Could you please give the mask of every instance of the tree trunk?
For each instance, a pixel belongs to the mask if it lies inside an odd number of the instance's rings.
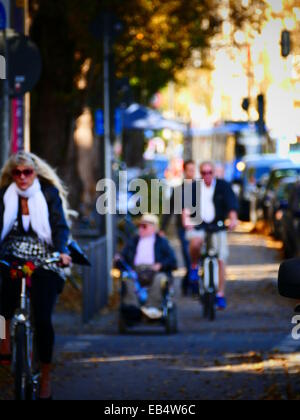
[[[58,170],[59,175],[62,177],[70,192],[70,200],[71,204],[75,209],[79,209],[82,186],[77,169],[77,151],[74,142],[74,119],[68,110],[55,96],[50,86],[40,86],[38,94],[33,97],[32,109],[31,128],[32,137],[31,142],[32,151],[45,160],[51,165]]]

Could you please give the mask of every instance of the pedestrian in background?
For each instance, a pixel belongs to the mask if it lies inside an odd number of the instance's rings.
[[[186,237],[186,231],[184,225],[183,227],[182,215],[176,215],[176,224],[177,234],[181,244],[182,256],[183,254],[186,270],[186,274],[182,281],[182,291],[184,295],[187,295],[189,284],[189,272],[191,265],[191,260],[190,256],[189,243]],[[173,189],[171,199],[170,214],[164,215],[162,219],[161,234],[165,235],[168,226],[172,219],[175,214],[175,198],[178,192]],[[196,177],[196,163],[192,160],[187,160],[184,164],[184,181],[192,183]],[[177,188],[182,195],[182,203],[184,203],[184,185],[182,184]]]

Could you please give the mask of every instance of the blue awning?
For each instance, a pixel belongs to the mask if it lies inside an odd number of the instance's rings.
[[[257,123],[241,122],[231,122],[229,123],[224,123],[218,126],[208,129],[192,128],[191,131],[192,136],[197,137],[208,137],[219,134],[223,134],[225,135],[247,132],[255,130],[257,133],[258,129]]]
[[[177,131],[184,132],[187,130],[186,125],[177,121],[167,119],[162,116],[159,112],[137,104],[132,104],[129,108],[124,111],[124,129],[147,130],[156,130],[169,129],[173,131]]]

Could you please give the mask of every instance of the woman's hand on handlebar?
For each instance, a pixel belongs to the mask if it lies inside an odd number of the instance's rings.
[[[60,254],[60,261],[62,265],[63,266],[67,267],[71,265],[72,261],[72,258],[67,254],[62,254],[64,253]]]

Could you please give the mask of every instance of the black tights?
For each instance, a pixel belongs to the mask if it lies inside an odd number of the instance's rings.
[[[50,271],[39,269],[34,274],[32,279],[31,300],[36,332],[37,346],[40,362],[44,364],[50,364],[52,361],[55,337],[52,322],[52,316],[58,295],[62,291],[64,282],[58,275]],[[2,284],[0,298],[0,314],[7,320],[11,320],[20,303],[20,281],[11,280],[8,273],[2,271]]]

